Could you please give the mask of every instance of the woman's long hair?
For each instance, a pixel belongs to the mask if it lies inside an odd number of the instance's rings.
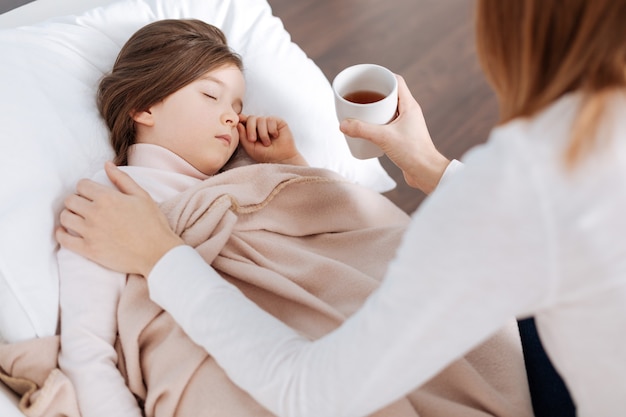
[[[98,108],[110,131],[110,139],[116,154],[114,162],[118,165],[126,165],[128,149],[136,140],[135,123],[131,116],[138,111],[143,111],[212,70],[227,65],[233,65],[242,70],[243,66],[241,58],[229,48],[224,34],[219,28],[199,20],[167,19],[151,23],[138,30],[126,43],[121,50],[111,72],[102,79],[99,86],[97,100]]]
[[[476,41],[478,56],[487,77],[497,94],[500,107],[500,122],[504,123],[518,117],[531,117],[568,93],[578,90],[582,95],[582,103],[565,157],[566,163],[572,167],[593,145],[596,132],[607,101],[614,92],[626,87],[626,0],[477,0],[476,17]]]

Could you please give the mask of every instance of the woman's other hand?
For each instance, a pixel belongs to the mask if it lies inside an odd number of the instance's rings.
[[[143,189],[126,174],[108,161],[105,170],[111,181],[120,191],[89,180],[81,180],[77,185],[77,191],[65,199],[65,207],[60,216],[61,225],[56,231],[56,239],[62,246],[110,269],[126,273],[136,273],[146,277],[159,259],[172,248],[185,243],[170,228],[166,218],[147,192]]]
[[[282,119],[275,117],[265,117],[249,115],[240,115],[240,122],[238,126],[241,145],[244,149],[255,161],[260,162],[279,163],[297,165],[307,165],[306,160],[302,157],[297,148],[288,124]]]
[[[402,76],[396,75],[398,82],[398,116],[391,122],[385,125],[376,125],[353,119],[343,120],[340,126],[341,131],[349,136],[362,138],[371,141],[381,148],[389,158],[393,162],[402,170],[406,183],[412,187],[417,188],[428,194],[434,190],[450,161],[441,154],[435,147],[429,134],[421,108],[410,92]]]

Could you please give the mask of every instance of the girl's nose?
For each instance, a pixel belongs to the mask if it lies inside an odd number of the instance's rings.
[[[238,124],[239,120],[239,115],[234,110],[230,110],[223,113],[222,118],[222,123],[232,126],[236,126]]]

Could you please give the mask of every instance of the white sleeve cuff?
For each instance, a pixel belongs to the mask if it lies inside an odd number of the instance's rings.
[[[451,178],[459,171],[464,167],[463,163],[455,159],[451,160],[443,174],[439,182],[439,186],[440,185],[446,182]]]

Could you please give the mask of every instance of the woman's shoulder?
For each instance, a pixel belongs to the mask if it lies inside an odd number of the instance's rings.
[[[568,94],[541,111],[532,117],[520,117],[498,126],[494,128],[491,134],[492,138],[507,140],[505,139],[509,137],[517,137],[526,141],[528,145],[532,144],[553,147],[562,146],[566,139],[569,135],[581,103],[581,97],[577,94]]]
[[[527,146],[539,149],[552,149],[559,152],[564,151],[568,144],[580,116],[580,112],[585,100],[581,93],[575,92],[565,95],[532,117],[518,118],[494,128],[489,139],[506,140],[511,137],[516,137],[523,140]],[[626,119],[622,117],[626,110],[626,91],[619,90],[607,96],[599,120],[598,130],[601,135],[623,137],[626,133]]]

